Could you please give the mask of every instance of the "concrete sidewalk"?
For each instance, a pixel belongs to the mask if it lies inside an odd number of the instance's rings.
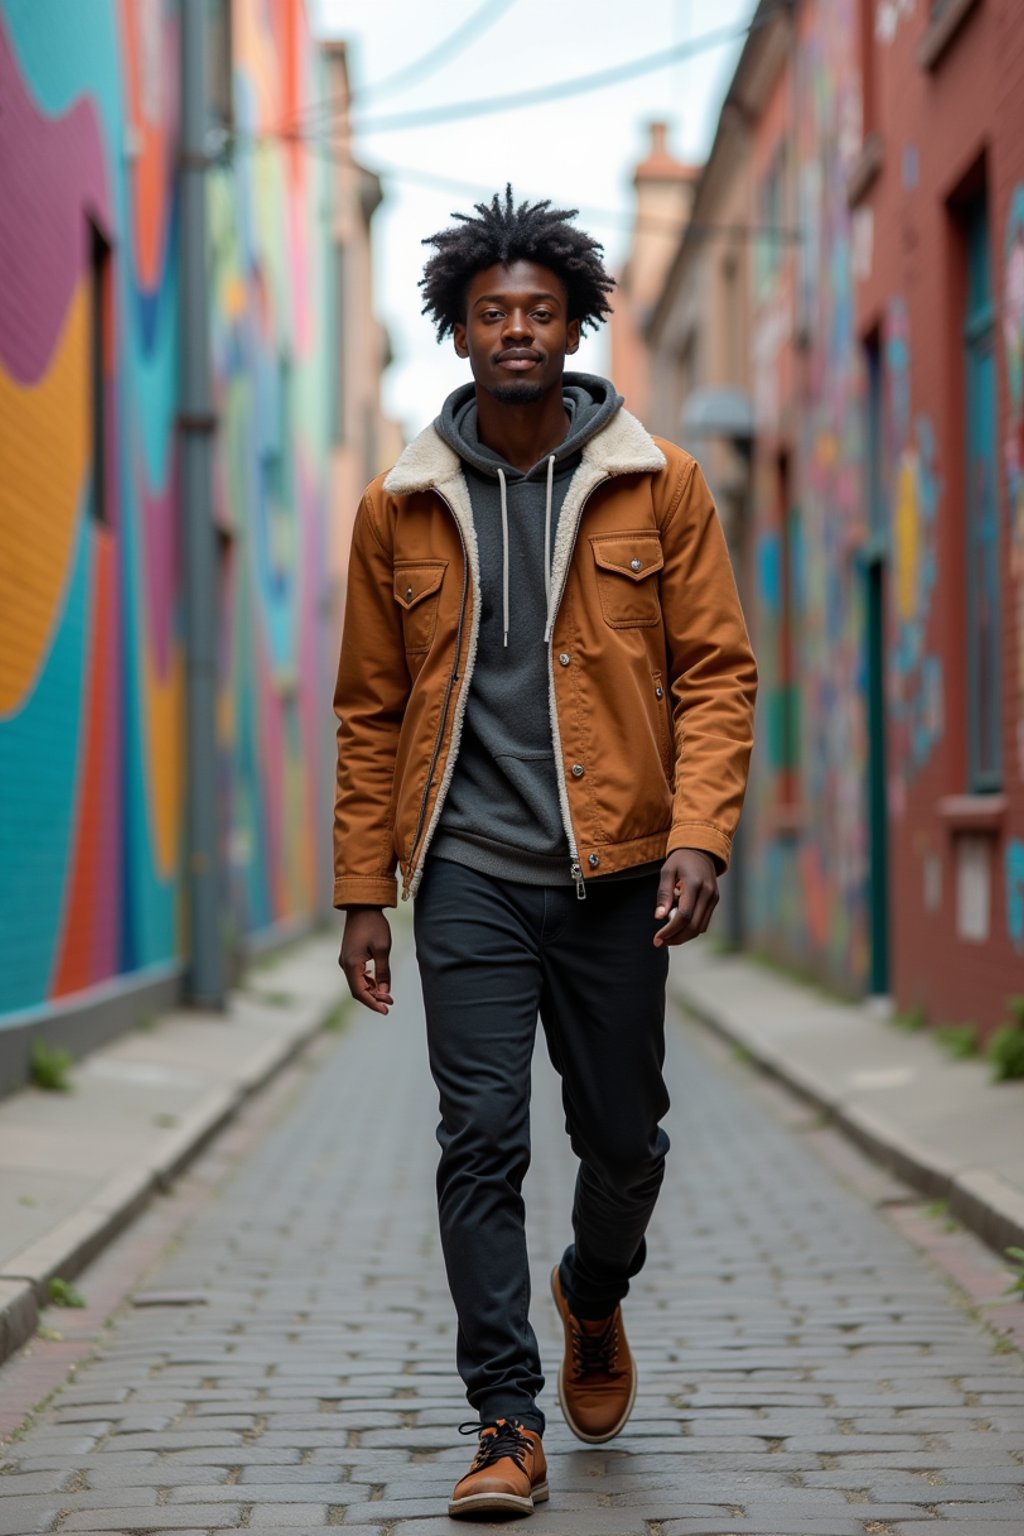
[[[70,1279],[163,1187],[234,1113],[242,1102],[315,1034],[342,998],[343,986],[336,962],[336,937],[314,936],[256,963],[231,997],[225,1014],[185,1009],[161,1016],[150,1028],[132,1031],[74,1064],[70,1093],[28,1088],[0,1102],[0,1362],[32,1335],[53,1278]]]
[[[1010,1244],[1024,1245],[1024,1081],[994,1083],[987,1060],[953,1060],[926,1031],[908,1032],[881,1018],[871,1003],[847,1004],[789,980],[752,960],[694,945],[674,957],[671,986],[681,1005],[746,1051],[763,1068],[818,1106],[873,1156],[927,1195],[948,1200],[950,1213],[1000,1251]]]

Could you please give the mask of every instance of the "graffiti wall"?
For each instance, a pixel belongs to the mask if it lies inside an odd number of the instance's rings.
[[[5,785],[0,820],[0,1025],[113,978],[174,971],[183,946],[182,881],[184,663],[177,433],[180,313],[177,250],[178,5],[165,0],[0,0],[0,283],[0,781]],[[325,500],[320,341],[311,317],[322,285],[321,171],[278,138],[235,155],[210,186],[217,405],[217,519],[223,531],[221,738],[230,884],[224,910],[244,933],[302,917],[314,903],[315,769],[324,670],[315,650]],[[254,134],[315,89],[315,62],[301,0],[235,5],[235,113]]]
[[[316,902],[317,845],[324,837],[324,703],[335,639],[323,633],[327,494],[325,239],[326,161],[279,134],[304,103],[323,95],[300,0],[257,6],[237,0],[233,9],[235,154],[210,178],[209,221],[215,404],[219,419],[215,473],[215,515],[222,534],[220,696],[219,722],[232,922],[240,933],[258,931],[309,914]]]
[[[765,334],[777,337],[771,347],[753,345],[759,373],[755,503],[758,526],[757,639],[762,678],[762,715],[749,825],[754,843],[750,896],[753,943],[855,990],[863,985],[867,963],[865,788],[866,732],[864,708],[862,578],[856,555],[864,539],[863,376],[853,323],[854,234],[845,188],[857,140],[856,6],[848,0],[825,0],[804,12],[793,71],[779,85],[797,100],[791,117],[783,112],[776,128],[769,112],[757,132],[787,134],[791,215],[799,214],[801,245],[773,263],[774,282],[759,298]],[[792,659],[792,678],[782,676],[786,648]],[[784,460],[786,489],[780,502],[779,472]],[[781,309],[789,311],[786,325],[771,322]],[[763,145],[768,164],[778,151]]]

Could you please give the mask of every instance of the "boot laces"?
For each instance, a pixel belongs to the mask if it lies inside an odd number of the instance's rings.
[[[577,1378],[593,1374],[601,1374],[614,1377],[622,1373],[614,1368],[619,1342],[619,1330],[613,1316],[601,1332],[594,1334],[587,1332],[577,1324],[571,1330],[574,1373]]]
[[[531,1445],[518,1420],[500,1419],[482,1424],[478,1421],[469,1421],[458,1426],[460,1434],[480,1434],[480,1443],[473,1464],[472,1471],[480,1471],[504,1458],[511,1459],[521,1472],[526,1473],[525,1456]]]

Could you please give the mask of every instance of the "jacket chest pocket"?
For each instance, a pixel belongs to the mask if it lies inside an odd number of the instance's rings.
[[[401,608],[406,653],[413,654],[428,650],[433,641],[437,623],[442,583],[448,562],[444,560],[396,562],[394,569],[394,598]]]
[[[599,599],[606,624],[615,628],[654,627],[662,621],[657,572],[663,568],[664,562],[659,534],[651,529],[640,531],[593,535],[590,539],[595,565]]]

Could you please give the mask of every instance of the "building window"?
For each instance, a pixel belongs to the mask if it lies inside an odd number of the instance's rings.
[[[966,268],[966,298],[963,333],[964,357],[963,387],[966,422],[966,469],[964,491],[966,550],[968,784],[972,792],[994,791],[1001,787],[999,554],[996,427],[997,419],[994,306],[992,297],[988,199],[984,188],[963,208],[962,223]]]
[[[109,491],[109,388],[113,344],[112,325],[112,265],[110,244],[96,225],[90,221],[88,225],[90,272],[89,297],[89,382],[91,473],[90,511],[93,517],[100,522],[110,522]]]
[[[885,489],[884,382],[881,338],[879,329],[875,328],[865,340],[864,353],[866,380],[865,444],[866,457],[867,525],[868,536],[874,546],[884,546],[888,528],[888,509]]]

